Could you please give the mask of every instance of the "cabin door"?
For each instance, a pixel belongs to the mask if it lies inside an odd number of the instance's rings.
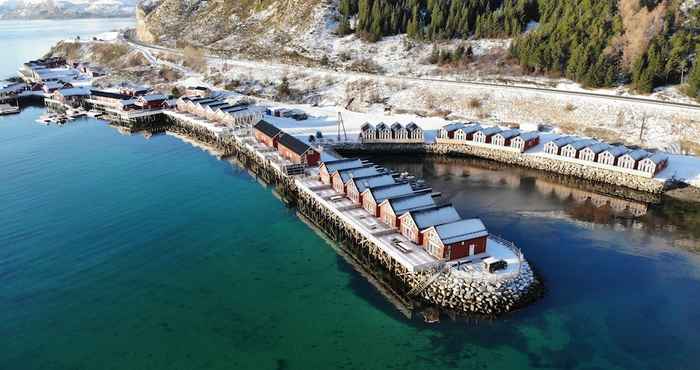
[[[475,253],[475,246],[474,244],[470,244],[469,247],[469,256],[473,256]]]

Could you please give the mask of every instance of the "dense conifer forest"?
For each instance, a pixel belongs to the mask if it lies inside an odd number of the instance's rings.
[[[385,36],[405,33],[412,38],[427,41],[479,38],[513,38],[510,54],[528,73],[567,77],[589,87],[606,87],[629,84],[637,91],[648,94],[656,87],[669,84],[686,83],[686,92],[693,97],[700,95],[700,63],[695,63],[700,35],[700,8],[685,8],[682,0],[340,0],[341,20],[337,31],[341,34],[355,33],[370,41],[376,41]],[[534,28],[526,32],[526,27],[537,22]]]

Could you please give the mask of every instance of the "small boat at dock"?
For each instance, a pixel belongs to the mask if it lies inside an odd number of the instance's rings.
[[[0,104],[0,115],[5,115],[16,114],[20,112],[20,110],[19,106],[15,106],[7,104]]]

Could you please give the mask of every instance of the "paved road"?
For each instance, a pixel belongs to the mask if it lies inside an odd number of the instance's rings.
[[[426,82],[463,87],[487,87],[528,91],[532,91],[545,94],[576,96],[626,102],[631,102],[651,105],[696,110],[700,110],[700,105],[666,101],[644,98],[612,95],[588,92],[572,91],[526,86],[492,83],[488,82],[464,81],[416,77],[396,76],[345,71],[338,71],[330,69],[315,68],[270,62],[251,61],[242,59],[222,59],[221,57],[210,56],[206,57],[212,61],[224,61],[230,65],[260,69],[285,70],[303,72],[330,73],[347,77],[362,78],[367,78],[384,81],[399,82]],[[182,51],[157,45],[147,44],[133,39],[127,33],[124,39],[134,47],[147,49],[151,51],[160,51],[182,55]]]

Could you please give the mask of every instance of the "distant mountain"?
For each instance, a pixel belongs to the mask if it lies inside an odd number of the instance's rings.
[[[40,19],[63,18],[110,17],[129,17],[134,15],[137,0],[0,0],[0,19]]]

